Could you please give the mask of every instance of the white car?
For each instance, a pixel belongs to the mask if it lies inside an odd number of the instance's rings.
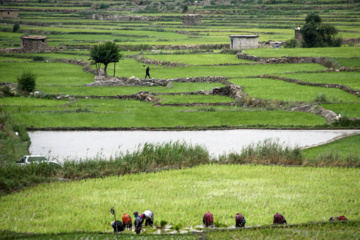
[[[54,161],[50,161],[45,157],[41,155],[26,155],[19,159],[21,160],[16,162],[20,165],[36,164],[45,163],[46,163],[56,168],[62,168],[62,166],[56,162]]]

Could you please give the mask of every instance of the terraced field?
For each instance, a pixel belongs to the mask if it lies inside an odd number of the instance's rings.
[[[20,16],[16,19],[0,18],[0,49],[19,48],[21,35],[46,35],[48,45],[55,49],[45,53],[0,53],[0,100],[1,122],[9,116],[15,121],[12,133],[5,127],[0,133],[4,145],[0,144],[0,186],[14,186],[0,192],[9,192],[43,182],[55,181],[60,173],[34,173],[8,170],[3,163],[3,158],[14,156],[11,163],[26,151],[28,140],[21,125],[31,129],[90,129],[94,128],[163,129],[291,128],[319,129],[326,128],[360,128],[360,46],[356,39],[360,37],[359,2],[349,0],[280,0],[186,1],[168,2],[153,0],[134,1],[64,0],[1,1],[0,10],[17,9]],[[244,210],[251,225],[269,225],[273,213],[284,210],[291,223],[300,224],[291,229],[248,229],[244,231],[204,232],[197,235],[174,235],[174,238],[189,239],[207,238],[211,239],[256,238],[303,239],[314,234],[321,235],[325,239],[358,238],[359,210],[356,205],[358,168],[287,168],[276,166],[234,166],[209,163],[208,155],[199,149],[206,160],[193,159],[194,154],[190,153],[189,167],[207,162],[200,167],[149,174],[127,174],[131,172],[148,171],[142,168],[146,164],[125,163],[126,158],[118,162],[126,175],[107,177],[115,168],[100,161],[80,164],[70,163],[60,177],[86,178],[100,175],[104,178],[86,181],[46,184],[2,197],[1,207],[0,238],[53,239],[111,239],[116,236],[110,235],[108,206],[115,204],[119,211],[142,209],[147,198],[152,200],[149,206],[156,208],[156,224],[160,230],[162,220],[174,226],[170,229],[192,231],[187,228],[198,224],[201,214],[210,207],[217,215],[217,227],[232,228],[234,211]],[[319,13],[323,22],[333,24],[346,41],[355,40],[338,48],[291,49],[270,47],[269,42],[284,41],[294,38],[294,28],[303,25],[308,12]],[[359,166],[359,135],[329,145],[302,151],[304,164],[319,166]],[[89,51],[93,46],[111,40],[121,47],[124,58],[115,65],[110,63],[105,81],[95,82],[95,66],[89,61]],[[230,42],[229,35],[259,34],[259,49],[235,51],[229,49]],[[28,96],[16,93],[17,77],[25,71],[36,73],[36,92]],[[345,214],[352,220],[346,225],[306,225],[313,221],[325,221],[334,214]],[[160,167],[181,167],[183,163],[173,163],[173,159],[184,159],[182,149],[174,154],[159,154],[171,159]],[[183,26],[183,15],[201,14],[201,25]],[[147,228],[143,239],[167,239],[167,235],[152,235],[159,230]],[[259,61],[237,58],[238,52],[263,58]],[[148,159],[150,154],[138,155],[139,163],[146,161],[155,169],[156,164]],[[156,189],[164,204],[160,204],[152,199]],[[150,66],[151,80],[144,80],[146,66]],[[285,63],[288,58],[300,58],[303,62]],[[248,201],[252,208],[242,206],[241,199]],[[59,188],[66,196],[67,205],[63,205],[64,195],[59,194]],[[125,239],[133,235],[129,232],[119,237]],[[133,199],[141,198],[141,203],[134,204]],[[207,207],[202,203],[205,198],[209,200]],[[19,29],[14,33],[15,24],[19,24]],[[20,134],[22,143],[16,146]],[[309,57],[322,60],[307,61]],[[139,183],[134,192],[133,183]],[[225,206],[219,204],[225,197]],[[175,175],[182,184],[174,181]],[[124,185],[117,185],[120,178]],[[110,18],[118,14],[118,20]],[[280,205],[274,194],[281,199]],[[174,214],[180,216],[173,221]],[[281,178],[274,179],[280,172]],[[74,195],[67,193],[70,188]],[[308,181],[303,181],[304,173]]]

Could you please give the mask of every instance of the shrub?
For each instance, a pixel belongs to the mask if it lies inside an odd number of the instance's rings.
[[[284,48],[296,48],[297,46],[297,41],[293,38],[289,40],[287,40],[286,39],[285,44]]]
[[[33,61],[38,61],[36,62],[43,61],[46,59],[44,57],[40,56],[35,56],[33,59]]]
[[[110,7],[110,5],[109,4],[101,3],[99,8],[102,9],[106,9]]]
[[[314,103],[315,102],[319,104],[324,104],[329,103],[329,101],[326,96],[325,94],[319,94],[321,95],[316,95],[318,96],[314,99]]]
[[[13,26],[13,32],[17,32],[20,28],[20,25],[17,23],[16,22]]]
[[[36,75],[33,73],[29,71],[25,71],[19,78],[19,76],[17,77],[18,87],[20,91],[27,92],[31,92],[35,89],[36,83]]]
[[[168,223],[166,220],[161,220],[160,222],[160,226],[163,227]]]

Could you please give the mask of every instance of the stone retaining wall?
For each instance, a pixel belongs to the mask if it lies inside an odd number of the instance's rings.
[[[284,63],[316,63],[321,64],[324,62],[325,58],[323,57],[282,57],[278,58],[262,57],[252,56],[247,54],[237,53],[237,58],[247,60],[259,62],[271,64]]]
[[[349,43],[355,44],[359,44],[360,42],[360,38],[345,38],[347,39],[342,39],[342,43],[345,44],[351,44]]]
[[[87,84],[86,86],[92,87],[103,86],[146,86],[150,87],[155,86],[167,86],[168,83],[173,82],[199,82],[206,83],[221,82],[226,84],[227,82],[226,83],[227,78],[221,77],[213,77],[209,76],[207,77],[196,77],[186,78],[164,79],[149,79],[129,78],[115,77],[117,78],[111,77],[104,77],[103,76],[102,81],[94,81],[94,83]],[[94,78],[96,79],[94,80],[98,79],[100,78]]]
[[[158,18],[156,17],[145,16],[133,15],[113,15],[97,14],[93,14],[92,17],[92,19],[97,20],[109,20],[128,21],[144,21],[155,20]]]

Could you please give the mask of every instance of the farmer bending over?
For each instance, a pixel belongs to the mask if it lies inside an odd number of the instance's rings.
[[[141,232],[142,226],[142,218],[139,216],[137,211],[134,212],[135,220],[134,219],[135,230],[136,234],[139,234]]]
[[[154,216],[153,212],[151,210],[146,210],[141,216],[142,220],[142,224],[145,218],[146,222],[145,220],[145,226],[153,226]]]
[[[124,213],[124,215],[122,217],[123,224],[125,228],[130,229],[132,226],[132,222],[131,222],[132,220],[129,214]]]
[[[113,226],[114,232],[120,232],[124,231],[123,223],[120,221],[112,221],[111,224],[112,228]]]
[[[209,226],[213,225],[214,217],[213,219],[213,214],[210,212],[206,212],[203,217],[203,222],[205,226],[205,227],[209,227]]]
[[[328,220],[331,221],[347,221],[348,219],[344,216],[339,216],[337,217],[332,217]]]
[[[236,226],[237,227],[244,227],[246,222],[246,221],[243,215],[239,213],[237,213],[235,218]]]
[[[274,216],[273,224],[287,224],[286,220],[282,214],[276,213]]]

